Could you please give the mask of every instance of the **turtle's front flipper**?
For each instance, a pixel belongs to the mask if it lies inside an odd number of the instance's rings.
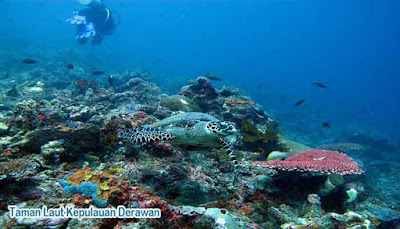
[[[221,144],[223,149],[227,152],[230,158],[234,164],[235,168],[235,172],[239,171],[238,170],[238,162],[236,156],[236,154],[232,145],[226,139],[222,138],[221,137],[220,142]]]
[[[135,144],[141,143],[152,142],[159,142],[171,140],[175,138],[176,136],[170,133],[161,130],[157,128],[153,128],[145,127],[144,128],[130,129],[121,131],[118,133],[118,137],[122,138],[123,140],[128,141]]]

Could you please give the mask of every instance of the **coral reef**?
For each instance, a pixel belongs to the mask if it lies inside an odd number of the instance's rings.
[[[122,86],[123,92],[113,94],[110,99],[110,100],[115,102],[119,101],[123,102],[132,101],[136,103],[147,104],[151,104],[149,105],[156,104],[159,100],[160,88],[154,84],[148,81],[146,81],[140,78],[132,78]]]
[[[399,152],[395,144],[363,134],[347,133],[339,139],[326,139],[325,143],[313,150],[308,144],[315,146],[312,141],[296,142],[283,136],[277,122],[264,108],[238,88],[226,86],[217,89],[206,77],[199,77],[181,88],[178,95],[173,94],[174,88],[166,94],[151,80],[159,78],[146,71],[134,70],[101,69],[112,75],[112,82],[105,77],[89,78],[93,69],[99,69],[100,65],[78,51],[67,50],[56,52],[33,48],[26,53],[38,59],[37,66],[10,67],[25,57],[12,53],[0,54],[7,57],[0,64],[14,79],[5,79],[0,88],[3,92],[0,99],[0,228],[249,228],[395,228],[399,217],[398,184],[400,165],[392,152]],[[51,219],[11,218],[7,205],[36,208],[43,206],[54,207],[69,204],[84,207],[95,206],[100,207],[159,208],[162,212],[161,219]],[[280,161],[259,161],[275,150],[289,153],[290,157]],[[372,159],[380,157],[391,158],[384,163]],[[355,159],[357,163],[345,154],[330,150],[344,151]],[[65,64],[74,64],[73,69],[67,69]],[[342,176],[343,175],[363,173],[359,176]],[[237,166],[231,166],[228,156]]]
[[[203,77],[198,77],[194,83],[186,86],[182,87],[180,91],[180,94],[191,99],[197,103],[202,110],[202,111],[207,112],[211,110],[219,109],[215,106],[218,95],[218,94],[217,90],[213,87],[211,83],[207,78]]]
[[[245,148],[252,151],[266,152],[270,152],[275,150],[284,151],[286,150],[286,147],[280,142],[278,133],[276,129],[267,124],[259,128],[249,120],[242,120],[241,127],[241,133],[243,137],[244,147]]]
[[[91,203],[90,202],[80,201],[80,199],[84,199],[79,195],[83,195],[85,197],[90,197],[94,204],[99,207],[106,207],[108,203],[108,200],[112,194],[120,190],[121,181],[117,180],[111,172],[114,171],[119,171],[116,169],[98,173],[95,173],[91,171],[90,167],[86,167],[85,169],[77,171],[74,173],[70,173],[64,176],[64,178],[59,180],[59,182],[64,189],[65,194],[80,194],[75,197],[77,202]]]
[[[46,144],[42,146],[41,146],[40,150],[41,150],[40,154],[51,164],[51,163],[55,163],[59,162],[60,155],[62,155],[65,151],[65,149],[63,147],[64,140],[57,140],[53,141],[50,141]]]
[[[200,109],[198,105],[192,100],[184,96],[174,95],[172,96],[171,96],[164,98],[160,101],[160,105],[174,111],[192,112],[196,112],[200,111]]]
[[[364,172],[358,166],[351,158],[344,154],[337,151],[311,150],[299,153],[283,161],[275,161],[263,162],[261,161],[257,162],[253,162],[254,165],[259,166],[284,170],[290,171],[311,172],[317,172],[330,174],[331,173],[335,173],[343,175],[352,174],[360,174]]]
[[[75,85],[77,89],[81,94],[85,94],[86,91],[90,88],[95,91],[99,90],[98,89],[98,87],[96,81],[92,80],[83,79],[79,79],[75,81]]]

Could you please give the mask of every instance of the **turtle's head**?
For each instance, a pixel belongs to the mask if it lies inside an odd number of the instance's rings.
[[[233,135],[237,133],[237,131],[233,122],[219,121],[211,121],[207,123],[207,129],[211,132],[221,137],[224,137],[229,135]]]

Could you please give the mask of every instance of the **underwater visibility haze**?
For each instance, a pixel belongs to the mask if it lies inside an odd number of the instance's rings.
[[[400,228],[399,172],[400,166],[400,2],[391,0],[318,1],[286,0],[192,0],[0,0],[0,80],[0,228],[313,228]],[[13,217],[9,205],[21,208],[56,208],[67,203],[82,208],[95,207],[160,208],[161,219],[109,218],[79,220],[73,217],[43,218]]]

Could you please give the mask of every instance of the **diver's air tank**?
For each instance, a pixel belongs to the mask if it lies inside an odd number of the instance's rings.
[[[79,0],[79,3],[85,6],[90,7],[99,7],[103,5],[102,1],[100,0]]]

